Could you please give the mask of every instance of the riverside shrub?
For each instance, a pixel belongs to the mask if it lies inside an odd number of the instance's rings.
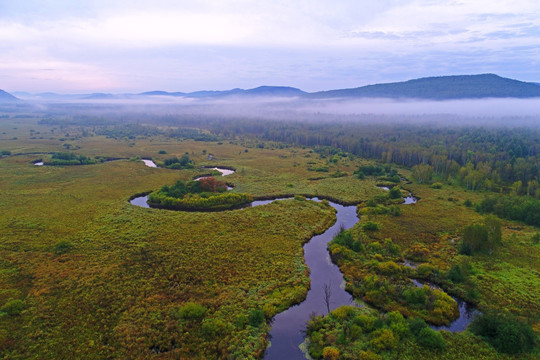
[[[504,353],[513,354],[529,352],[533,350],[538,342],[538,337],[532,329],[530,325],[521,321],[513,316],[490,313],[486,313],[476,317],[470,326],[470,330],[475,334],[484,338],[498,351]]]

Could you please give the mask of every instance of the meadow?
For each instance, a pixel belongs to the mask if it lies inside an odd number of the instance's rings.
[[[306,149],[260,149],[248,144],[186,141],[152,138],[121,141],[100,136],[78,138],[77,129],[64,129],[60,135],[38,126],[33,119],[17,120],[2,129],[5,137],[18,140],[2,140],[2,147],[9,147],[12,155],[0,160],[1,208],[1,303],[3,307],[1,342],[2,353],[9,358],[148,358],[154,356],[165,358],[187,358],[258,357],[266,347],[267,319],[305,297],[309,284],[302,254],[302,244],[312,236],[325,230],[335,219],[333,209],[326,205],[302,200],[283,201],[260,207],[215,213],[186,212],[138,208],[127,202],[133,195],[158,189],[179,179],[189,180],[208,171],[199,167],[205,165],[227,165],[238,170],[226,179],[237,187],[232,192],[249,191],[254,197],[295,193],[317,193],[336,198],[346,194],[342,201],[357,201],[376,191],[349,177],[357,190],[347,193],[348,183],[342,179],[305,180],[312,154]],[[81,166],[34,166],[34,160],[48,158],[52,152],[65,151],[66,140],[79,155],[126,159]],[[157,161],[187,153],[196,161],[195,169],[175,170],[146,167],[137,157],[153,158]],[[183,307],[190,304],[202,307],[202,315],[183,316]],[[337,166],[343,171],[352,170],[354,163],[349,160]],[[216,160],[207,160],[210,152]],[[38,139],[45,132],[48,139]]]
[[[335,348],[342,358],[462,358],[505,359],[513,356],[501,354],[472,332],[455,333],[441,332],[445,348],[418,345],[414,334],[399,328],[416,316],[434,324],[452,321],[455,308],[445,291],[474,303],[482,312],[495,311],[512,314],[540,333],[539,267],[540,249],[533,239],[539,229],[516,221],[502,220],[502,242],[493,253],[468,256],[458,253],[464,227],[485,218],[473,208],[488,195],[488,191],[470,191],[448,180],[438,187],[401,180],[398,185],[421,199],[411,206],[384,197],[389,193],[376,187],[389,180],[374,176],[358,177],[358,168],[375,163],[346,152],[327,154],[312,147],[273,142],[247,135],[215,138],[203,131],[205,141],[195,141],[192,135],[169,137],[158,131],[144,135],[98,132],[93,126],[47,124],[31,114],[0,119],[0,151],[10,152],[0,159],[0,353],[7,359],[39,359],[81,358],[94,359],[132,358],[241,359],[263,357],[272,316],[303,299],[309,287],[308,270],[303,261],[302,244],[335,222],[334,210],[327,205],[298,198],[257,207],[219,212],[191,212],[141,208],[129,204],[131,197],[209,173],[203,166],[225,166],[237,170],[222,180],[233,186],[232,193],[249,194],[255,198],[301,195],[317,196],[348,204],[358,204],[361,220],[349,233],[353,241],[330,244],[331,255],[344,274],[349,291],[372,307],[402,314],[385,317],[379,313],[343,308],[317,321],[309,337],[318,347],[312,355],[322,358],[325,347]],[[412,278],[428,280],[441,286],[444,291],[429,295],[441,305],[427,311],[390,294]],[[117,160],[70,166],[35,166],[37,160],[49,161],[57,152],[71,152],[84,157]],[[140,159],[152,159],[157,163],[187,154],[194,163],[193,168],[179,169],[149,168]],[[387,284],[388,293],[367,288],[368,280],[377,278]],[[465,272],[463,281],[452,281],[448,275],[453,266]],[[393,166],[405,178],[414,180],[412,169]],[[415,270],[403,265],[404,259],[420,264]],[[334,355],[327,349],[326,359]],[[535,352],[524,357],[534,359]]]

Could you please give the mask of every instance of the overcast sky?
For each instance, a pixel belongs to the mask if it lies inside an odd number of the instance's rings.
[[[262,85],[288,85],[310,91],[354,87],[381,82],[398,81],[427,76],[490,73],[526,81],[540,81],[540,2],[536,0],[410,0],[287,0],[283,1],[219,0],[151,0],[96,0],[92,1],[54,0],[0,0],[0,90],[13,91],[78,93],[83,92],[136,92],[152,90],[187,91],[210,89],[250,88]]]

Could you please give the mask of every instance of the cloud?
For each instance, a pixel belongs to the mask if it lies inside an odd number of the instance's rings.
[[[405,80],[413,77],[454,73],[496,72],[502,75],[539,81],[538,66],[540,55],[536,50],[540,33],[540,8],[535,0],[498,1],[417,0],[361,1],[286,1],[212,0],[190,1],[157,0],[153,1],[132,0],[106,1],[28,0],[23,2],[0,2],[0,64],[0,75],[9,75],[1,86],[22,91],[23,78],[32,78],[35,89],[45,90],[53,84],[62,89],[74,88],[102,91],[158,89],[191,90],[203,88],[217,88],[246,87],[279,82],[312,90],[358,86],[373,82]],[[50,72],[39,70],[53,68],[61,75],[52,80]]]

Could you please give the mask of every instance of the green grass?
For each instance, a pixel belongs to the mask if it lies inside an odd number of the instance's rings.
[[[249,139],[215,142],[182,141],[161,136],[114,140],[99,136],[82,137],[84,128],[38,126],[37,118],[3,119],[0,125],[0,148],[13,154],[0,160],[0,305],[17,304],[14,314],[0,316],[0,352],[5,358],[22,359],[95,358],[183,358],[206,359],[226,357],[247,358],[260,356],[265,349],[268,324],[259,321],[262,311],[266,320],[305,297],[309,284],[301,245],[314,234],[324,231],[335,219],[332,208],[312,202],[291,200],[260,207],[216,213],[192,213],[140,208],[127,203],[132,195],[157,190],[162,186],[209,172],[200,165],[235,167],[236,173],[221,179],[236,186],[231,191],[261,197],[301,194],[325,197],[348,203],[364,202],[385,191],[377,189],[374,176],[361,180],[352,174],[366,160],[342,158],[335,165],[309,149],[258,147]],[[387,271],[378,265],[407,255],[415,245],[427,249],[424,261],[443,273],[455,264],[460,264],[464,256],[457,255],[462,227],[483,218],[462,203],[467,199],[477,203],[484,196],[444,184],[442,190],[413,184],[404,186],[422,199],[415,205],[400,205],[401,216],[366,214],[352,232],[363,235],[364,245],[389,238],[401,248],[398,256],[370,254],[369,271]],[[503,220],[503,244],[492,256],[480,255],[470,259],[474,272],[468,275],[477,290],[479,308],[510,311],[533,322],[533,327],[539,332],[538,268],[540,248],[529,240],[537,229]],[[125,160],[81,166],[33,166],[32,161],[65,150],[64,143],[71,143],[71,152],[89,157],[152,158],[157,161],[187,153],[195,162],[195,169],[177,170],[148,168],[140,161]],[[494,352],[488,345],[469,334],[444,334],[446,349],[440,358],[492,358]],[[350,285],[365,269],[364,258],[341,266]],[[430,358],[433,354],[406,343],[400,344],[398,354],[406,358]],[[190,302],[206,309],[199,318],[182,317],[182,308]],[[379,224],[378,231],[362,231],[367,220]],[[457,293],[466,291],[463,284],[447,285]],[[308,170],[328,166],[329,173]],[[339,172],[349,176],[330,177]],[[216,160],[207,160],[210,152]]]
[[[303,262],[302,244],[314,234],[324,231],[334,220],[334,211],[329,207],[319,203],[291,200],[255,208],[213,213],[191,213],[139,208],[127,203],[134,194],[156,190],[179,179],[188,180],[208,170],[198,168],[203,165],[222,165],[235,167],[238,172],[223,179],[235,185],[234,193],[247,189],[255,196],[290,194],[317,194],[346,201],[361,201],[372,191],[371,186],[351,177],[310,181],[307,162],[318,156],[301,149],[272,150],[251,148],[247,154],[240,145],[153,138],[134,140],[135,144],[96,136],[70,139],[75,154],[124,158],[151,157],[159,161],[188,152],[197,164],[191,171],[147,168],[141,161],[124,160],[81,166],[34,166],[32,162],[47,153],[63,151],[61,136],[77,134],[77,129],[54,130],[49,139],[31,139],[26,133],[30,127],[44,133],[48,128],[41,128],[30,120],[18,120],[17,130],[6,129],[6,136],[19,138],[11,143],[2,139],[2,149],[9,149],[14,155],[0,159],[0,206],[2,213],[0,226],[0,307],[13,300],[21,300],[24,308],[19,315],[0,317],[0,352],[7,358],[107,358],[150,357],[162,351],[161,357],[211,359],[229,355],[243,358],[261,355],[266,345],[267,324],[250,321],[250,316],[260,310],[267,319],[304,298],[309,285],[308,271]],[[203,318],[193,322],[178,317],[178,310],[190,301],[208,309]],[[345,172],[355,167],[354,162],[335,165]],[[202,149],[214,154],[217,160],[209,162]]]

